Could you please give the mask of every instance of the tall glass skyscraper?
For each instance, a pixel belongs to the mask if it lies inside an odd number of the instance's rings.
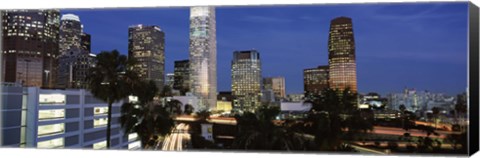
[[[232,74],[232,95],[237,98],[237,103],[234,105],[236,110],[237,109],[248,111],[253,111],[256,107],[260,106],[261,94],[262,77],[261,72],[261,66],[260,57],[259,53],[255,50],[249,50],[247,51],[235,51],[233,55],[232,65],[231,70]]]
[[[356,62],[355,55],[355,45],[353,31],[352,22],[351,18],[345,17],[338,17],[331,21],[329,36],[328,46],[329,54],[329,84],[331,88],[336,89],[343,90],[349,87],[352,92],[357,92]]]
[[[46,87],[50,88],[54,86],[57,66],[56,59],[59,54],[59,36],[60,14],[58,10],[9,10],[11,11],[2,12],[2,20],[3,31],[2,35],[3,57],[2,65],[4,80],[6,82],[13,82],[20,83],[26,86]]]
[[[136,67],[141,78],[154,81],[159,90],[163,89],[165,78],[165,45],[164,32],[157,26],[152,26],[136,25],[129,27],[129,43],[128,48],[129,54],[129,58],[133,58],[137,60]]]
[[[190,64],[190,91],[196,96],[200,98],[200,107],[207,109],[213,109],[216,105],[217,82],[216,63],[216,32],[215,9],[214,7],[191,7],[190,12]]]

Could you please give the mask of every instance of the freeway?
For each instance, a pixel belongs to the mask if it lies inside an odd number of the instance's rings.
[[[187,143],[188,142],[190,141],[190,134],[188,133],[189,129],[189,125],[183,124],[185,123],[181,123],[177,125],[176,126],[172,131],[164,140],[162,144],[157,144],[157,148],[161,146],[161,150],[172,151],[179,151],[183,150]]]

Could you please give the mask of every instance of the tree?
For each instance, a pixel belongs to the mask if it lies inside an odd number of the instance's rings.
[[[316,144],[317,144],[319,150],[328,151],[336,151],[340,150],[342,145],[345,144],[346,136],[352,137],[352,135],[366,132],[373,129],[373,112],[365,111],[361,111],[356,108],[357,98],[357,94],[352,92],[348,88],[342,91],[331,89],[325,89],[320,93],[322,94],[307,102],[312,103],[312,107],[305,121],[307,127],[306,132],[314,135]]]
[[[191,115],[194,111],[194,107],[192,105],[188,104],[187,103],[184,107],[184,114]]]
[[[165,107],[168,112],[172,115],[178,115],[182,114],[181,106],[182,104],[181,102],[175,99],[173,99],[167,102]]]
[[[153,81],[144,81],[136,83],[134,87],[133,94],[138,97],[138,102],[129,102],[122,105],[120,121],[125,134],[129,134],[133,132],[137,133],[141,141],[142,147],[146,149],[154,146],[156,142],[158,142],[159,138],[162,138],[170,132],[174,124],[173,120],[167,110],[163,107],[157,102],[153,99],[158,92],[158,88]]]
[[[134,69],[134,65],[135,61],[127,59],[126,55],[121,55],[117,50],[109,51],[104,51],[96,56],[97,61],[96,66],[89,69],[89,74],[87,80],[88,84],[88,88],[95,97],[108,103],[108,114],[107,129],[106,136],[107,148],[110,148],[110,144],[112,113],[112,103],[120,101],[130,95],[133,87],[139,79],[138,75]]]
[[[306,150],[305,141],[302,137],[286,124],[282,126],[275,125],[273,121],[280,112],[279,107],[260,106],[255,113],[249,112],[245,112],[241,115],[236,115],[235,118],[237,121],[237,133],[234,141],[232,145],[232,149],[253,150],[288,150],[286,151],[295,150]]]

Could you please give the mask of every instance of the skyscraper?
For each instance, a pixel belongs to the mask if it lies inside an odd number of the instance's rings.
[[[255,50],[248,50],[246,51],[236,51],[233,53],[233,57],[231,70],[232,74],[232,95],[237,98],[237,103],[239,104],[234,105],[236,109],[251,111],[260,106],[262,77],[261,72],[261,65],[259,52]]]
[[[191,7],[190,12],[190,66],[190,91],[196,96],[200,98],[200,107],[207,109],[213,109],[216,105],[217,88],[216,57],[216,32],[215,9],[214,7]]]
[[[171,88],[173,87],[174,81],[174,73],[167,73],[165,77],[165,86],[169,86]]]
[[[73,14],[65,14],[61,16],[59,35],[60,33],[59,41],[59,45],[60,55],[63,55],[71,52],[72,51],[77,51],[82,48],[82,39],[83,27],[78,16]]]
[[[61,17],[60,28],[60,42],[59,40],[60,54],[61,54],[58,58],[58,65],[57,80],[56,84],[58,88],[87,88],[87,80],[88,72],[90,68],[95,66],[96,62],[95,54],[90,54],[89,50],[90,44],[90,36],[83,32],[83,26],[78,16],[73,14],[65,14]]]
[[[164,32],[157,26],[152,26],[137,25],[129,27],[129,43],[128,48],[129,54],[129,58],[134,58],[137,62],[136,67],[139,73],[140,77],[149,80],[153,80],[156,84],[159,89],[163,89],[165,74],[164,76],[165,70],[164,66],[165,60],[165,45]]]
[[[305,97],[310,97],[315,95],[319,95],[322,90],[328,88],[329,86],[328,81],[329,83],[329,66],[325,65],[327,66],[319,66],[315,68],[304,69],[303,73],[304,83],[304,93]]]
[[[279,100],[284,98],[286,97],[285,90],[285,78],[283,77],[269,77],[263,79],[263,89],[266,90],[272,90],[274,94],[275,100],[279,101]]]
[[[331,21],[329,36],[328,46],[329,54],[329,78],[330,76],[329,83],[330,87],[334,89],[344,90],[349,87],[352,92],[357,92],[356,62],[355,55],[355,46],[352,23],[351,19],[347,17],[338,17]]]
[[[58,10],[11,10],[2,13],[3,36],[2,37],[3,53],[4,55],[2,63],[5,78],[4,79],[5,82],[14,82],[21,83],[26,86],[48,87],[49,88],[54,86],[56,73],[56,59],[59,54],[59,47],[58,42],[59,34],[60,14]]]
[[[189,60],[183,60],[179,61],[175,61],[174,64],[174,78],[173,89],[179,90],[182,95],[186,95],[184,94],[189,91],[189,84],[190,74],[189,76],[190,71],[189,64]]]

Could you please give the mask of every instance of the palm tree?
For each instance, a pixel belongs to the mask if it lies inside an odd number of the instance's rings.
[[[122,126],[126,133],[130,133],[135,132],[139,135],[143,149],[153,148],[155,144],[156,144],[166,135],[170,133],[174,126],[174,121],[169,112],[163,107],[157,103],[151,102],[145,105],[136,105],[131,103],[127,103],[122,106],[122,113],[121,120]]]
[[[248,112],[244,112],[243,115],[236,115],[235,117],[237,121],[237,133],[234,141],[231,147],[235,149],[250,150],[288,150],[286,151],[295,150],[306,150],[305,140],[287,126],[278,126],[273,123],[274,118],[278,115],[280,111],[278,107],[260,106],[256,111],[256,113]]]
[[[133,85],[139,80],[137,73],[133,70],[134,60],[129,60],[125,55],[121,55],[117,50],[110,51],[112,52],[104,51],[96,56],[97,61],[96,66],[89,70],[90,74],[87,80],[89,85],[88,88],[95,97],[108,103],[108,116],[106,138],[107,146],[105,147],[110,148],[111,125],[112,105],[114,103],[122,100],[131,94]]]
[[[172,115],[180,115],[182,112],[181,107],[182,103],[179,101],[175,99],[171,99],[173,100],[168,101],[165,106],[166,110]]]
[[[356,108],[357,93],[352,93],[348,88],[342,91],[331,89],[324,89],[319,97],[312,97],[316,99],[308,101],[313,105],[305,122],[307,127],[306,132],[314,135],[316,144],[317,144],[319,150],[332,151],[340,150],[345,141],[344,136],[351,136],[355,134],[366,132],[373,129],[373,113],[368,111],[361,111]]]
[[[187,103],[184,107],[184,114],[191,115],[194,111],[194,107],[192,105],[188,104]]]
[[[123,104],[121,112],[122,114],[120,120],[121,124],[125,131],[124,133],[127,134],[135,132],[139,135],[143,149],[147,149],[153,147],[158,141],[166,135],[170,133],[174,125],[174,120],[170,117],[170,113],[167,107],[163,107],[159,102],[154,101],[154,96],[158,93],[158,89],[153,81],[143,81],[135,84],[133,93],[138,97],[138,102],[133,103],[131,102]]]

